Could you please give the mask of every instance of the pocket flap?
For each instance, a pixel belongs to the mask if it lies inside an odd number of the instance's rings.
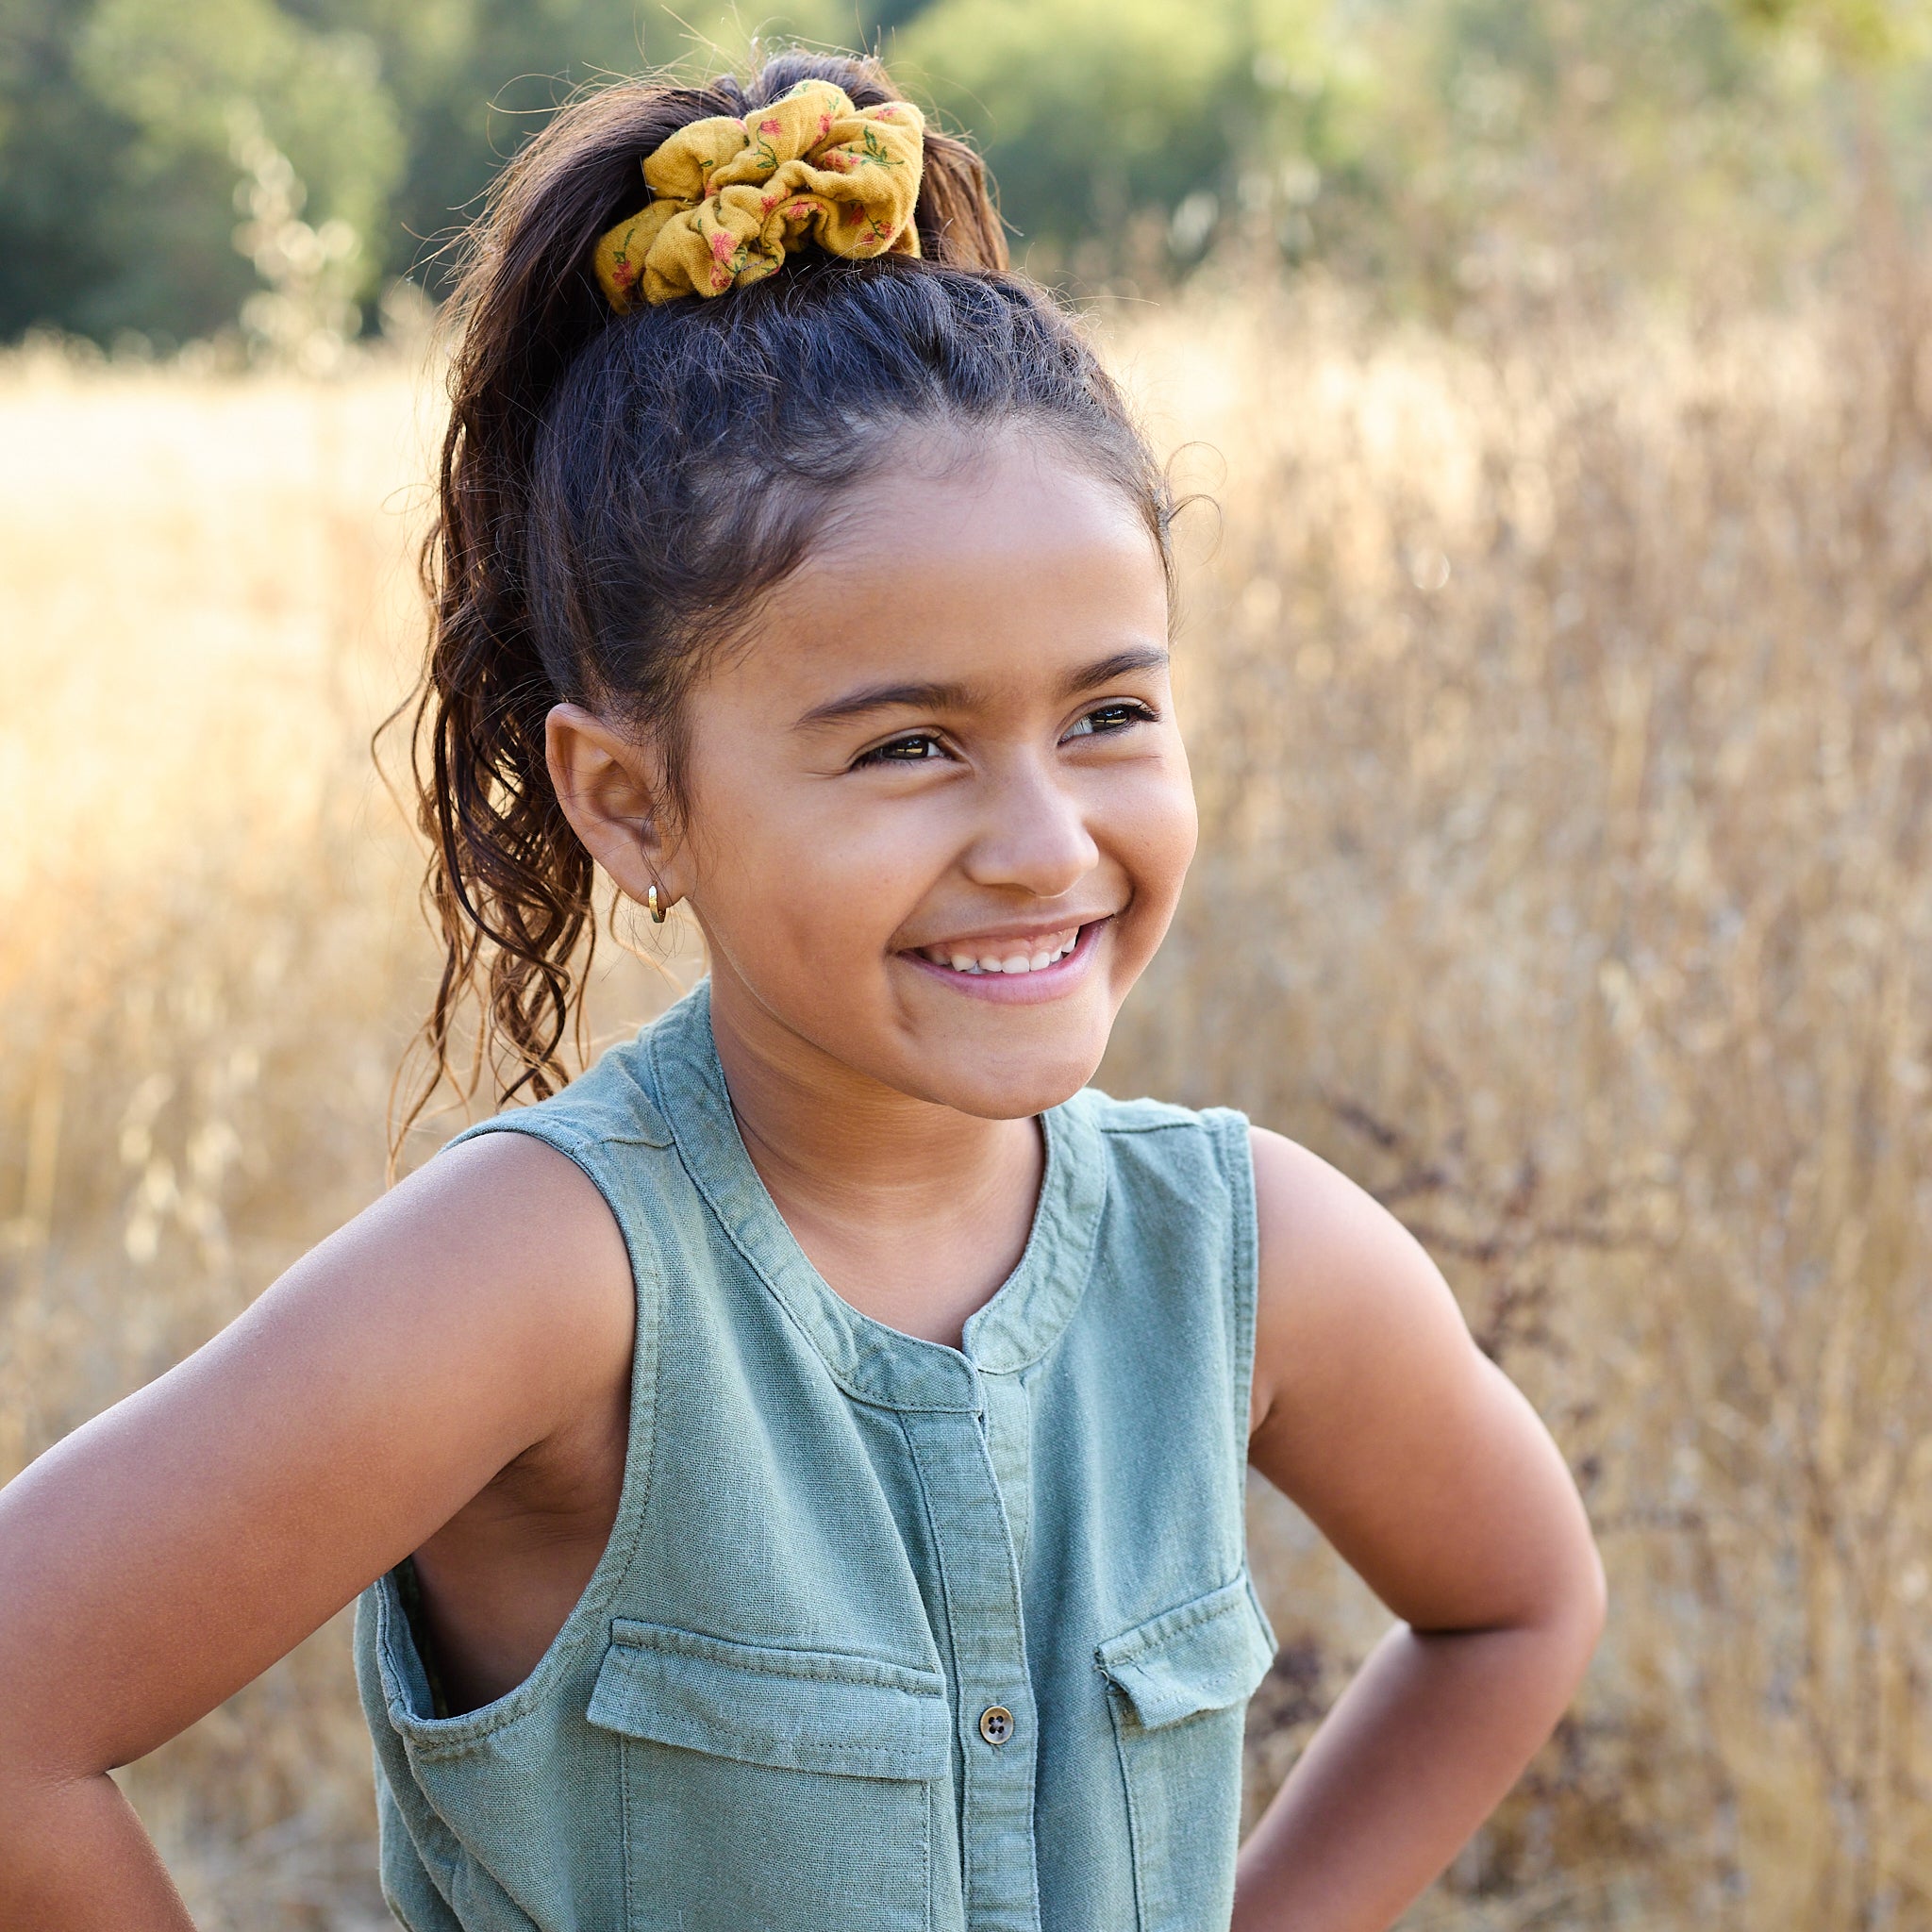
[[[944,1776],[950,1761],[952,1724],[941,1674],[850,1655],[771,1649],[638,1622],[618,1620],[588,1708],[591,1723],[631,1737],[752,1764],[862,1777],[926,1780]]]
[[[1155,1729],[1200,1713],[1246,1703],[1273,1663],[1275,1646],[1273,1634],[1244,1575],[1222,1589],[1153,1618],[1101,1645],[1096,1653],[1101,1671],[1126,1696],[1141,1727]]]

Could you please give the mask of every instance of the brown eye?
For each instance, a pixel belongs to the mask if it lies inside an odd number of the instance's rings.
[[[927,761],[945,756],[944,749],[937,735],[929,733],[915,733],[890,741],[864,753],[855,762],[855,768],[890,762],[917,762]]]
[[[1152,722],[1154,715],[1149,708],[1136,701],[1117,701],[1097,708],[1080,718],[1065,734],[1068,739],[1083,736],[1114,734],[1138,724]]]

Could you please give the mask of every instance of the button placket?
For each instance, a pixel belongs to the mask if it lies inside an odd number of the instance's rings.
[[[1031,1515],[1031,1405],[1020,1374],[981,1373],[979,1383],[985,1406],[985,1432],[996,1481],[1001,1494],[1016,1560],[1024,1562]]]
[[[1039,1932],[1040,1918],[1033,1827],[1036,1724],[1027,1669],[1018,1575],[1005,1505],[978,1416],[929,1413],[904,1417],[929,1507],[951,1639],[963,1759],[961,1846],[968,1932]]]

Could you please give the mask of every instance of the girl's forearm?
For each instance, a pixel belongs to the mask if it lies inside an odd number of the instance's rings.
[[[137,1815],[111,1778],[104,1774],[51,1784],[0,1785],[0,1925],[52,1932],[192,1932],[192,1921]]]
[[[1594,1642],[1595,1629],[1559,1624],[1469,1633],[1420,1634],[1400,1625],[1379,1644],[1321,1727],[1241,1854],[1232,1932],[1384,1932],[1441,1871],[1512,1785],[1566,1707]]]

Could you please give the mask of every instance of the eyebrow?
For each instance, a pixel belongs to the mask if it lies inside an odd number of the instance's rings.
[[[808,710],[798,721],[796,729],[845,721],[881,709],[958,710],[971,708],[974,700],[974,687],[957,682],[925,681],[874,684],[858,689]],[[1057,694],[1067,699],[1133,673],[1162,670],[1170,663],[1170,654],[1164,646],[1151,645],[1125,648],[1072,671],[1060,682]]]

